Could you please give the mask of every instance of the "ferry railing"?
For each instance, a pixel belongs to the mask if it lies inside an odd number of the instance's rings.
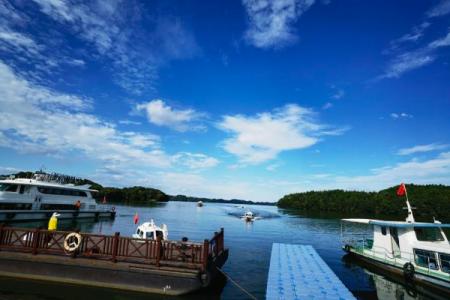
[[[205,270],[210,259],[219,255],[224,249],[224,233],[223,228],[218,232],[216,232],[211,240],[206,240],[202,243],[170,241],[162,241],[160,237],[156,240],[149,240],[126,237],[121,237],[118,232],[113,235],[105,235],[85,233],[79,233],[81,237],[81,242],[77,250],[73,252],[68,252],[64,247],[64,243],[66,236],[71,232],[59,231],[51,231],[43,229],[27,229],[7,227],[0,225],[0,250],[6,250],[36,254],[69,255],[76,257],[91,258],[105,260],[110,260],[114,262],[131,262],[149,264],[159,266],[163,265],[176,266],[181,266],[189,268]]]

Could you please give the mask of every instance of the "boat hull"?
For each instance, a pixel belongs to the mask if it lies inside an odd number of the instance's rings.
[[[177,296],[194,292],[203,288],[208,287],[218,274],[217,267],[221,267],[228,257],[227,249],[212,262],[206,276],[199,271],[173,267],[158,267],[154,266],[121,262],[114,263],[109,261],[64,257],[56,257],[52,255],[34,255],[27,253],[16,253],[0,251],[0,276],[29,280],[47,281],[56,283],[95,287],[137,292],[157,294],[163,294]]]
[[[28,210],[0,210],[0,222],[16,222],[33,221],[48,220],[55,211],[53,210],[34,210],[36,211]],[[67,211],[57,211],[60,215],[57,219],[77,219],[84,218],[82,219],[91,218],[115,218],[115,211],[95,210],[78,211],[74,210],[69,210]]]
[[[373,259],[354,251],[351,249],[346,253],[351,257],[359,260],[365,264],[369,265],[383,272],[386,272],[404,282],[408,285],[412,284],[412,286],[416,284],[428,288],[432,288],[437,291],[441,294],[445,295],[450,296],[450,274],[449,277],[449,281],[442,280],[434,277],[429,276],[416,272],[412,278],[407,278],[405,277],[403,269],[395,265],[385,262]]]

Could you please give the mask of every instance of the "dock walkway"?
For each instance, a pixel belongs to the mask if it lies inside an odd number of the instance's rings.
[[[272,249],[269,273],[267,285],[266,296],[266,300],[297,299],[356,299],[323,260],[311,245],[299,245],[274,243]]]

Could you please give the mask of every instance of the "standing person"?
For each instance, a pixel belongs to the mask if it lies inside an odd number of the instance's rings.
[[[76,210],[74,214],[76,216],[78,216],[81,205],[81,201],[79,200],[77,200],[75,204],[75,210]]]
[[[48,229],[49,233],[47,235],[45,239],[45,241],[47,244],[47,246],[51,246],[50,240],[51,242],[53,235],[52,231],[56,231],[57,230],[58,218],[61,215],[56,212],[54,212],[49,220],[48,225]]]

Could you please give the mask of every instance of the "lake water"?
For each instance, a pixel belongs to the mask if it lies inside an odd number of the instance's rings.
[[[426,296],[387,279],[361,267],[354,261],[344,258],[345,253],[341,250],[340,235],[340,223],[338,219],[326,219],[302,217],[271,206],[246,206],[262,218],[248,224],[239,218],[245,211],[240,206],[225,204],[214,204],[206,203],[204,207],[197,207],[196,203],[170,202],[151,207],[116,206],[117,216],[113,221],[92,222],[84,221],[80,222],[60,221],[58,229],[68,230],[78,228],[85,232],[101,232],[108,235],[120,230],[122,236],[129,236],[134,232],[136,227],[133,222],[133,216],[137,212],[140,218],[140,223],[152,219],[158,224],[167,223],[169,230],[169,239],[178,240],[185,236],[194,241],[202,241],[206,238],[211,238],[214,232],[223,227],[225,231],[225,244],[230,250],[229,258],[223,269],[227,274],[259,299],[264,299],[272,242],[303,244],[311,244],[342,281],[354,294],[359,299],[432,299],[438,296],[431,294]],[[138,299],[162,299],[161,297],[127,293],[112,292],[107,290],[76,287],[0,278],[0,299]],[[213,289],[183,298],[194,299],[248,299],[246,295],[230,282],[222,278]],[[36,226],[41,224],[23,223],[15,226]]]

